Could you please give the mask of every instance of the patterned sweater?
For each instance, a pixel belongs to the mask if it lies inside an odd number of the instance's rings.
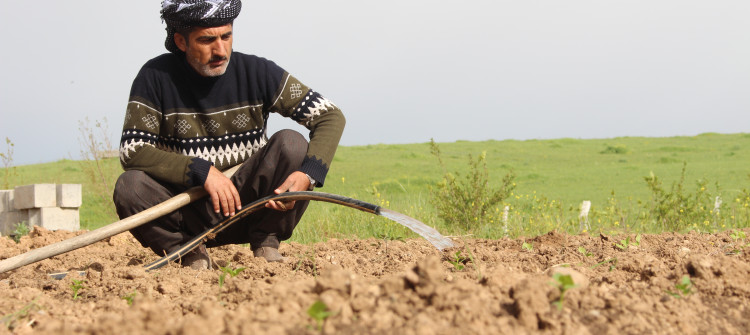
[[[267,141],[266,127],[269,113],[274,112],[292,119],[310,130],[310,142],[306,157],[299,170],[311,176],[322,187],[345,125],[344,115],[333,103],[301,83],[274,63],[263,58],[233,51],[226,73],[217,77],[204,77],[195,72],[183,58],[171,53],[161,55],[147,62],[134,79],[127,108],[120,145],[120,158],[123,168],[141,170],[158,180],[187,187],[203,185],[211,165],[223,170],[241,163],[265,145]]]

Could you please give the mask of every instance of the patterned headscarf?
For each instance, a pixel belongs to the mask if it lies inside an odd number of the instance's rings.
[[[177,46],[174,41],[174,34],[179,30],[198,26],[201,27],[210,27],[221,26],[232,22],[238,15],[241,9],[241,0],[164,0],[162,3],[161,18],[167,24],[167,34],[165,46],[170,52],[177,53],[183,52]]]

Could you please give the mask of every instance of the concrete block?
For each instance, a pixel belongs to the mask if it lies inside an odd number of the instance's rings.
[[[56,184],[31,184],[33,185],[16,186],[14,192],[14,207],[17,209],[28,209],[35,208],[54,207],[57,205],[56,198]]]
[[[4,212],[13,211],[15,210],[13,199],[14,199],[14,190],[0,190],[0,212]]]
[[[63,230],[76,231],[80,229],[80,221],[78,209],[51,207],[47,207],[45,208],[37,208],[29,209],[29,223],[34,226],[39,226],[51,230]]]
[[[0,233],[4,236],[10,235],[14,231],[17,224],[24,221],[28,223],[28,213],[27,209],[22,211],[0,212]]]
[[[82,203],[82,188],[81,184],[56,184],[56,191],[57,207],[70,208],[79,208]]]

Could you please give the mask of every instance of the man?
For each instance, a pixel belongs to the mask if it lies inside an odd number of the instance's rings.
[[[120,146],[120,160],[125,171],[117,181],[113,197],[119,217],[124,218],[149,208],[193,186],[203,186],[211,196],[130,231],[136,239],[159,255],[170,253],[199,233],[232,215],[244,204],[274,193],[309,190],[323,184],[345,124],[343,114],[335,105],[297,80],[270,60],[232,51],[233,21],[241,10],[241,0],[164,0],[161,13],[167,27],[166,48],[170,51],[147,62],[136,76],[131,89]],[[271,261],[283,261],[278,249],[280,242],[289,238],[307,206],[307,201],[269,202],[264,209],[231,226],[182,259],[182,265],[198,269],[211,267],[205,248],[228,244],[249,243],[255,256]],[[290,130],[281,131],[267,139],[266,126],[269,113],[278,113],[303,125],[311,131],[309,144],[301,134]],[[230,180],[220,171],[243,163]]]

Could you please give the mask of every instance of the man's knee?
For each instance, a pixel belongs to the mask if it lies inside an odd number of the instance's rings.
[[[275,133],[269,140],[269,145],[278,146],[281,154],[289,159],[297,159],[301,162],[305,157],[308,147],[308,143],[303,135],[296,131],[288,129],[284,129]]]
[[[155,192],[152,184],[156,182],[143,171],[135,170],[129,170],[122,173],[119,177],[115,185],[113,193],[113,200],[118,213],[121,217],[131,215],[133,211],[137,211],[141,210],[145,207],[152,205],[148,200],[150,196],[143,195],[149,195],[153,196]]]

